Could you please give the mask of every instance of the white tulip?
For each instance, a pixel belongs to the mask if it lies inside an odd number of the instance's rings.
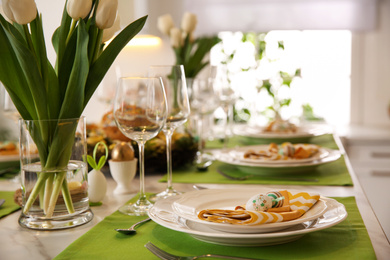
[[[99,29],[107,29],[113,26],[114,23],[116,19],[118,6],[118,0],[100,0],[97,8],[96,15],[96,24]]]
[[[158,17],[157,24],[158,29],[164,34],[169,35],[170,35],[170,30],[174,27],[174,23],[171,15],[169,14],[165,14],[165,15]]]
[[[8,22],[12,22],[5,13],[2,7],[2,5],[0,5],[0,13]]]
[[[171,45],[175,48],[177,48],[181,46],[182,44],[182,33],[180,29],[175,27],[173,29],[172,27],[169,34],[170,34]]]
[[[73,19],[75,20],[79,20],[81,17],[82,19],[84,18],[88,15],[91,10],[92,6],[92,0],[68,0],[66,8],[67,10],[68,15]]]
[[[29,23],[35,19],[37,15],[37,9],[36,4],[34,0],[2,0],[2,4],[3,10],[6,16],[13,22],[24,25]]]
[[[197,23],[197,17],[196,15],[192,13],[187,12],[185,13],[184,13],[181,24],[181,29],[186,32],[189,33],[193,32],[195,30]]]
[[[114,23],[113,26],[107,29],[103,30],[103,33],[102,42],[105,42],[111,39],[115,34],[115,33],[121,29],[120,26],[120,18],[119,14],[118,14]]]

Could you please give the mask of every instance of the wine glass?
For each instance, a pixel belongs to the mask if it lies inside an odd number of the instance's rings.
[[[166,137],[167,168],[167,186],[166,190],[155,195],[151,200],[156,200],[180,194],[180,192],[175,190],[172,183],[172,165],[171,140],[175,129],[185,123],[190,113],[190,108],[186,80],[183,65],[177,65],[169,66],[162,65],[160,66],[149,66],[149,76],[154,77],[162,77],[163,82],[166,93],[168,108],[168,114],[167,119],[162,131],[163,131]]]
[[[218,93],[215,88],[214,84],[215,80],[212,76],[205,79],[194,79],[190,96],[191,114],[197,123],[198,143],[198,150],[196,160],[196,165],[199,170],[205,170],[214,159],[211,155],[203,152],[204,147],[203,143],[204,139],[203,134],[203,124],[205,116],[209,115],[214,112],[219,105],[219,100]]]
[[[215,79],[211,77],[205,79],[195,79],[193,84],[191,93],[190,97],[191,111],[191,115],[193,115],[197,123],[198,141],[198,151],[196,155],[196,165],[199,170],[205,170],[210,164],[214,159],[212,155],[203,152],[203,139],[204,141],[203,132],[203,123],[205,116],[209,115],[214,112],[219,105],[219,97],[214,85]]]
[[[216,85],[219,93],[219,97],[220,103],[226,115],[224,128],[223,133],[224,148],[228,148],[229,138],[232,134],[233,121],[234,113],[234,105],[238,98],[236,91],[232,88],[231,83],[231,78],[232,76],[228,69],[228,67],[226,64],[218,66],[216,78]]]
[[[152,204],[146,197],[144,189],[144,146],[146,142],[156,136],[161,130],[165,123],[167,116],[167,105],[164,87],[161,78],[143,77],[122,77],[119,80],[114,101],[114,116],[116,124],[122,133],[127,137],[137,142],[139,149],[140,192],[138,200],[134,203],[123,206],[118,210],[122,213],[129,215],[145,215]]]

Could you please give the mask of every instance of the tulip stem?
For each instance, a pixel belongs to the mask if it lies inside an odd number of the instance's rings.
[[[72,22],[71,27],[68,34],[66,41],[65,45],[66,44],[67,45],[74,30],[76,26],[77,20],[73,19]]]
[[[98,29],[98,31],[97,38],[95,43],[96,43],[94,50],[94,52],[92,62],[93,62],[97,59],[99,55],[101,50],[101,46],[103,35],[103,31],[102,29]]]
[[[35,51],[32,41],[29,29],[26,23],[24,26],[23,24],[23,29],[25,34],[26,40],[29,48],[35,56]]]

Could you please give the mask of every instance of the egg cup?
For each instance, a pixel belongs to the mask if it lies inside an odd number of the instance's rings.
[[[137,168],[137,158],[127,161],[117,161],[109,160],[109,165],[111,174],[114,180],[117,184],[117,186],[113,192],[115,193],[113,194],[130,194],[131,192],[131,183],[134,178],[136,174]]]

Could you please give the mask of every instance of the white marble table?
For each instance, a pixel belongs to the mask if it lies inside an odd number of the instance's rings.
[[[115,211],[135,194],[139,188],[138,179],[133,180],[133,184],[134,194],[130,195],[113,195],[112,191],[115,187],[115,183],[112,179],[108,179],[108,191],[102,206],[92,208],[95,216],[91,222],[82,226],[70,229],[58,231],[38,231],[30,230],[20,227],[18,223],[19,211],[0,219],[0,259],[29,259],[34,260],[51,259],[57,255],[75,240],[94,226],[106,216],[109,215]],[[378,259],[389,259],[390,253],[390,245],[358,182],[354,173],[350,171],[355,184],[353,187],[333,186],[291,186],[261,185],[261,187],[277,188],[286,188],[318,192],[322,195],[327,196],[356,196],[357,204],[366,226]],[[156,192],[161,191],[166,188],[166,183],[158,183],[159,175],[154,175],[150,176],[146,176],[146,192]],[[18,184],[10,181],[0,181],[0,190],[5,191],[13,191],[18,188]],[[193,189],[191,184],[178,184],[174,183],[175,188],[182,191],[188,191]],[[233,185],[202,184],[202,186],[210,188],[232,187]],[[244,185],[234,185],[236,188]]]

